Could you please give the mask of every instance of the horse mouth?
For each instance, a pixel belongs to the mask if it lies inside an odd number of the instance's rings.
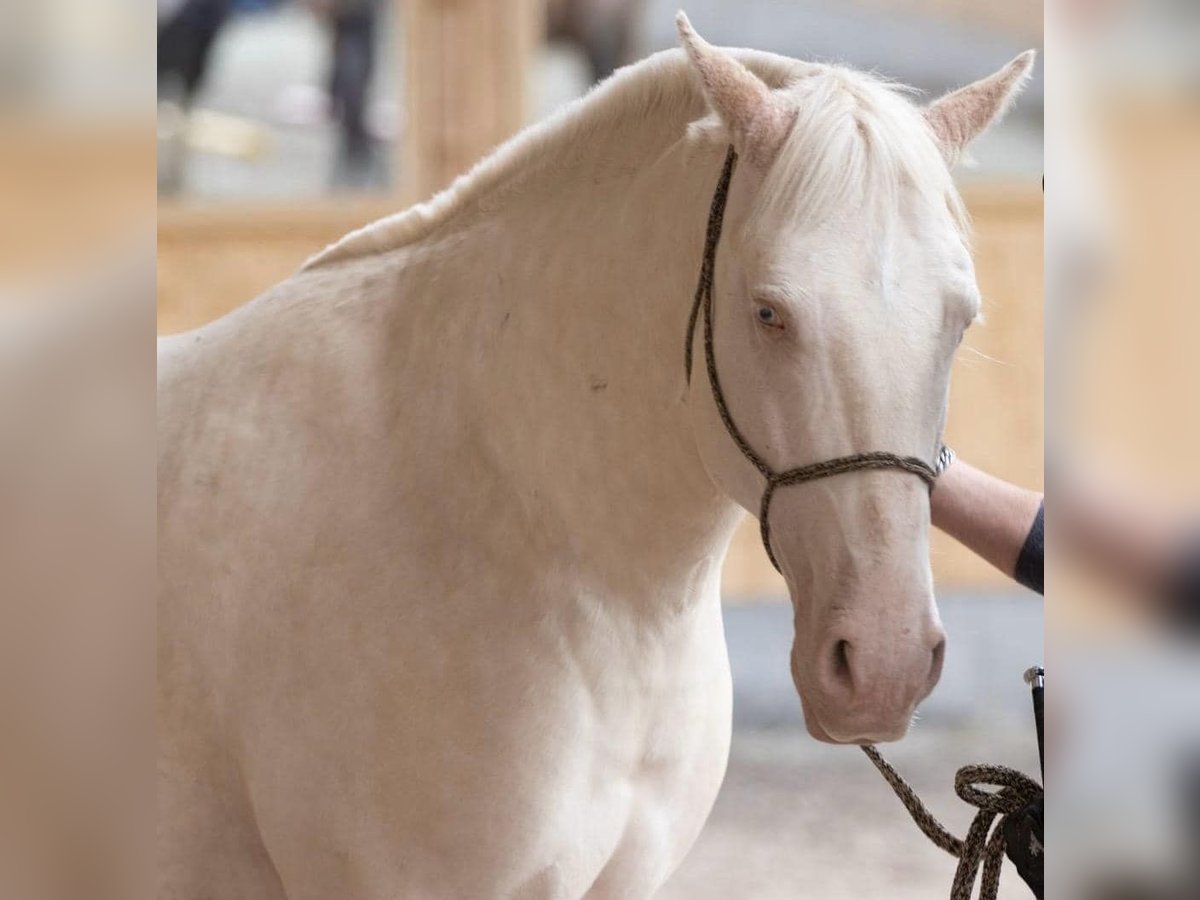
[[[892,715],[881,716],[878,712],[866,717],[823,709],[819,702],[814,703],[808,697],[809,691],[805,680],[799,671],[794,653],[791,658],[793,682],[799,699],[806,728],[811,737],[823,743],[838,745],[864,745],[899,741],[906,736],[913,720],[915,710],[906,708]]]
[[[859,727],[850,726],[844,731],[838,728],[827,728],[801,697],[801,703],[807,730],[811,737],[823,743],[838,745],[851,745],[862,746],[899,741],[907,735],[913,716],[909,714],[897,718],[897,724],[893,725],[870,724]]]

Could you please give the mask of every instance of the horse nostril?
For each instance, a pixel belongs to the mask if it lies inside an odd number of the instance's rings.
[[[832,674],[835,683],[852,688],[853,684],[853,679],[850,661],[850,645],[849,641],[843,639],[835,641],[832,652]]]
[[[946,644],[946,639],[943,637],[934,647],[931,653],[930,679],[929,680],[931,689],[940,677],[943,666]]]

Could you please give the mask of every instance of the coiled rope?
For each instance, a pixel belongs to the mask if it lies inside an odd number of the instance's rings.
[[[960,768],[955,776],[955,792],[961,799],[979,810],[962,840],[954,836],[934,817],[907,783],[873,746],[868,745],[861,748],[890,786],[921,831],[937,846],[959,860],[950,894],[950,900],[971,900],[976,876],[982,866],[979,900],[997,900],[1001,868],[1006,849],[1005,826],[1008,816],[1021,812],[1041,794],[1042,788],[1037,782],[1018,771],[999,765],[971,765]]]

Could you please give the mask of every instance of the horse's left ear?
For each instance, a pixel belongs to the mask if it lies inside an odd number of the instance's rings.
[[[950,165],[956,163],[965,147],[1005,113],[1028,79],[1036,58],[1036,51],[1028,50],[1017,57],[993,75],[948,94],[925,108],[925,116],[936,136],[944,156]]]
[[[764,170],[769,167],[787,134],[794,118],[794,111],[789,111],[780,96],[772,92],[763,81],[730,54],[709,44],[695,32],[685,14],[681,10],[675,18],[682,45],[693,68],[698,74],[708,103],[724,124],[738,153]]]

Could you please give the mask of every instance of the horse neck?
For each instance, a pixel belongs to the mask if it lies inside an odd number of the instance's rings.
[[[538,498],[534,524],[570,564],[604,577],[608,589],[660,596],[670,585],[693,597],[699,584],[712,585],[739,514],[706,475],[690,431],[684,367],[686,328],[700,263],[709,201],[720,170],[723,148],[689,148],[681,125],[671,140],[639,148],[643,162],[612,162],[638,155],[639,149],[599,147],[594,161],[580,160],[548,180],[533,176],[459,225],[452,240],[442,235],[441,246],[453,246],[470,275],[458,277],[459,302],[481,303],[469,335],[481,358],[463,398],[484,430],[491,460],[524,496]]]

